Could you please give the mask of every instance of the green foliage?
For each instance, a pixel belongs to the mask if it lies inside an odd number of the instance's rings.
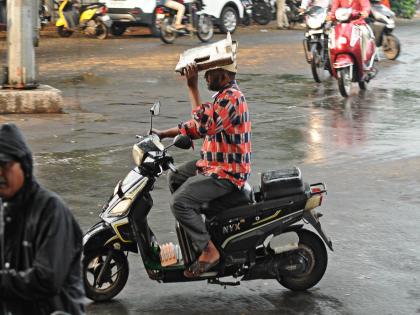
[[[392,11],[393,10],[399,16],[405,18],[412,18],[414,15],[416,11],[416,0],[391,0]]]

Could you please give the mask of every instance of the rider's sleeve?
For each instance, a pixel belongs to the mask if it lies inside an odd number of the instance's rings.
[[[340,3],[339,4],[339,0],[333,0],[332,2],[331,9],[329,13],[330,18],[335,16],[335,13],[338,8]]]
[[[201,136],[198,132],[197,129],[197,125],[194,119],[192,119],[190,120],[179,124],[179,133],[183,135],[188,136],[193,139],[197,139],[201,138]]]
[[[360,3],[362,7],[362,11],[367,13],[368,14],[369,14],[371,9],[371,5],[369,0],[360,0]]]

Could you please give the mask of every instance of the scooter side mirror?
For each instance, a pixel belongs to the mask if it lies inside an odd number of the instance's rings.
[[[173,145],[179,148],[184,149],[188,149],[192,147],[192,141],[190,137],[182,135],[178,135],[174,138],[173,143]]]
[[[150,112],[153,116],[158,116],[160,112],[160,108],[161,104],[160,101],[158,101],[151,107]]]

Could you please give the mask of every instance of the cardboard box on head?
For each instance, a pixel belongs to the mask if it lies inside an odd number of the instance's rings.
[[[189,49],[182,53],[178,63],[175,68],[175,71],[182,74],[186,66],[192,62],[196,62],[199,71],[221,68],[236,73],[237,71],[236,56],[238,47],[238,43],[236,41],[232,41],[230,33],[228,33],[226,39],[214,43],[206,46]]]

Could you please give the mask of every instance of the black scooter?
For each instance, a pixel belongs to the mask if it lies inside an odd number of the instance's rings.
[[[177,222],[176,229],[179,245],[170,244],[160,244],[148,224],[147,217],[154,204],[150,193],[153,189],[157,178],[167,170],[178,172],[167,150],[173,146],[184,149],[191,148],[192,142],[189,137],[177,136],[172,144],[165,147],[156,135],[149,135],[141,138],[133,147],[133,158],[136,165],[123,180],[118,183],[112,195],[100,214],[101,221],[90,228],[83,238],[84,249],[83,266],[84,283],[87,296],[94,301],[103,301],[111,299],[121,291],[126,283],[129,273],[127,256],[129,252],[140,253],[146,270],[150,279],[165,283],[205,280],[212,284],[229,285],[240,285],[239,280],[274,279],[287,288],[298,291],[309,289],[318,283],[325,273],[328,258],[324,241],[332,251],[332,243],[322,229],[319,220],[321,214],[314,210],[320,206],[327,189],[323,183],[308,185],[302,181],[300,169],[296,168],[286,171],[270,171],[262,174],[259,191],[253,191],[248,184],[240,191],[234,192],[228,199],[231,204],[216,217],[206,217],[206,225],[213,241],[222,256],[219,264],[197,278],[186,278],[183,273],[198,257],[190,237]],[[151,108],[152,118],[159,113],[159,101]],[[304,223],[310,223],[321,237],[303,227]],[[238,278],[238,282],[225,282],[220,279],[227,276]]]

